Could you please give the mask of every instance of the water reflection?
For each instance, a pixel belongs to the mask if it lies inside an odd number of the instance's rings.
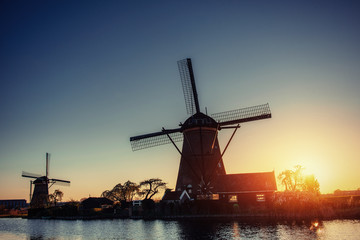
[[[233,226],[233,237],[236,238],[240,238],[240,232],[238,228],[239,228],[239,226],[238,222],[234,222],[232,228]]]
[[[318,222],[293,221],[289,222],[247,221],[190,220],[182,221],[171,221],[155,220],[149,221],[124,219],[126,220],[92,220],[86,221],[76,220],[72,221],[52,220],[0,219],[0,239],[44,239],[48,240],[71,239],[282,239],[360,239],[360,235],[358,229],[360,229],[360,220],[338,220]]]
[[[319,229],[318,227],[315,231],[310,229],[311,222],[280,222],[256,221],[229,221],[231,222],[207,221],[182,221],[178,222],[181,232],[181,239],[191,239],[195,237],[197,239],[295,239],[312,239],[317,238]]]

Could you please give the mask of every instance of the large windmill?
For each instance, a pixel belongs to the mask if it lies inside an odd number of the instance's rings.
[[[30,206],[33,208],[39,208],[43,207],[47,204],[49,199],[48,198],[49,188],[54,184],[58,183],[64,185],[69,185],[71,181],[52,178],[51,179],[47,176],[49,176],[49,172],[50,154],[46,152],[46,172],[45,176],[42,176],[38,174],[29,173],[23,171],[22,173],[22,177],[25,177],[35,179],[30,181]],[[32,186],[34,183],[34,190],[32,194]]]
[[[158,132],[131,137],[130,140],[133,151],[169,143],[173,143],[176,148],[181,155],[180,164],[176,186],[176,191],[182,191],[191,188],[195,194],[208,195],[217,192],[216,185],[217,176],[226,174],[222,158],[231,140],[241,123],[264,119],[271,118],[271,112],[268,104],[261,105],[213,114],[209,116],[201,112],[197,93],[191,59],[189,58],[178,61],[178,66],[183,89],[187,113],[191,115],[184,123],[180,123],[179,128],[171,129],[163,129]],[[218,142],[218,131],[231,128],[234,129],[233,133],[222,153]],[[180,150],[174,142],[183,141],[182,151]]]

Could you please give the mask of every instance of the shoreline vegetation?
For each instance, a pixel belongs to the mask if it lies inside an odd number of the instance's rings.
[[[137,184],[130,181],[118,184],[110,190],[104,191],[100,197],[90,197],[79,202],[74,200],[64,203],[60,202],[64,193],[58,190],[49,195],[49,200],[45,206],[6,210],[4,207],[0,208],[0,217],[21,217],[31,219],[89,220],[94,219],[163,219],[167,220],[196,219],[219,219],[268,220],[272,221],[283,220],[303,220],[352,219],[360,219],[360,189],[349,191],[336,190],[333,194],[320,194],[319,183],[313,175],[303,176],[302,172],[304,168],[298,165],[292,170],[285,170],[278,175],[278,179],[285,188],[285,191],[280,191],[269,194],[248,194],[240,193],[229,195],[224,195],[219,198],[219,194],[205,195],[196,195],[191,193],[191,189],[185,192],[188,198],[184,198],[174,195],[172,199],[165,197],[169,190],[161,179],[157,178],[148,179]],[[166,191],[163,200],[155,201],[151,198],[160,193],[160,189]],[[143,200],[133,200],[137,194]]]
[[[21,217],[31,219],[83,220],[102,219],[152,219],[175,220],[207,219],[210,220],[241,220],[290,221],[313,220],[354,219],[360,219],[360,196],[313,195],[302,192],[277,192],[271,202],[270,201],[247,205],[240,205],[239,202],[233,202],[217,200],[201,200],[187,201],[182,203],[178,202],[166,202],[162,201],[156,202],[150,199],[138,201],[136,206],[133,202],[117,202],[112,205],[106,205],[95,208],[84,208],[80,202],[71,202],[52,207],[33,209],[28,209],[28,215],[13,215],[7,217]]]
[[[232,202],[216,200],[201,200],[187,201],[182,203],[178,202],[166,202],[162,201],[156,202],[150,199],[146,200],[138,201],[136,206],[133,202],[116,202],[112,205],[105,205],[98,207],[85,208],[81,203],[76,201],[65,203],[60,203],[56,206],[18,211],[2,212],[1,217],[19,217],[33,219],[85,220],[100,219],[152,219],[175,220],[198,219],[209,219],[228,220],[232,219],[251,220],[305,220],[360,219],[360,195],[348,195],[342,196],[330,195],[323,195],[317,196],[306,194],[302,192],[277,192],[271,201],[248,205],[240,205],[239,202]]]

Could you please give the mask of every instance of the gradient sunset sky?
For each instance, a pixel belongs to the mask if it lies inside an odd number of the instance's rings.
[[[201,110],[210,114],[266,103],[270,104],[273,118],[242,124],[224,157],[226,173],[238,173],[274,171],[276,175],[299,164],[319,180],[321,193],[328,193],[338,189],[358,189],[360,184],[360,5],[357,1],[265,1],[19,1],[0,2],[0,199],[29,198],[29,179],[21,178],[22,171],[45,174],[45,152],[51,152],[50,177],[71,180],[71,187],[51,187],[51,191],[58,188],[64,192],[64,200],[100,195],[103,191],[128,180],[138,182],[148,178],[158,177],[167,182],[170,189],[175,187],[180,158],[179,154],[171,144],[133,152],[128,139],[132,136],[159,131],[163,128],[175,128],[187,118],[177,61],[188,57],[192,58]],[[218,134],[222,150],[231,134],[231,130],[223,130]]]

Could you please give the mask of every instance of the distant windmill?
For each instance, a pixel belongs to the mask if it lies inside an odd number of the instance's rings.
[[[187,112],[190,116],[184,123],[180,123],[179,128],[171,129],[162,129],[162,131],[148,134],[131,137],[130,140],[133,151],[169,143],[173,143],[177,150],[181,155],[180,163],[176,187],[176,191],[182,191],[189,188],[196,194],[206,195],[216,193],[215,182],[217,176],[226,174],[222,158],[237,129],[239,128],[241,123],[264,119],[271,118],[271,112],[268,104],[261,105],[235,110],[212,114],[211,117],[199,111],[200,110],[198,98],[192,66],[191,59],[189,58],[178,61],[178,66],[180,74]],[[235,130],[221,154],[218,139],[218,130],[232,128]],[[175,143],[179,141],[183,141],[182,152]]]
[[[48,197],[49,191],[48,191],[51,186],[56,183],[60,183],[64,185],[69,185],[70,181],[52,178],[48,178],[49,174],[50,153],[46,153],[46,175],[42,176],[38,174],[34,174],[22,171],[22,177],[32,178],[36,180],[30,180],[30,205],[32,208],[36,208],[43,207],[48,203]],[[32,193],[32,185],[35,184],[33,194]]]

